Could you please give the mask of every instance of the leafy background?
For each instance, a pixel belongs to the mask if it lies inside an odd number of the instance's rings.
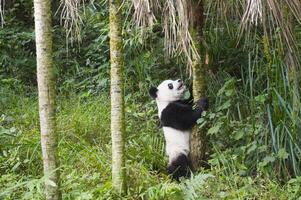
[[[301,197],[300,158],[301,154],[300,119],[300,107],[295,109],[294,96],[301,88],[293,85],[290,71],[286,64],[281,43],[277,37],[277,32],[268,38],[262,34],[263,30],[252,28],[249,35],[243,35],[238,42],[237,32],[239,28],[238,17],[229,16],[222,22],[214,3],[207,6],[209,11],[204,30],[210,60],[207,81],[208,85],[207,92],[210,103],[210,110],[198,121],[198,125],[207,127],[210,147],[207,153],[209,166],[202,169],[192,177],[179,183],[172,182],[165,173],[164,141],[158,123],[156,105],[147,95],[148,88],[167,78],[181,78],[189,82],[185,61],[181,55],[170,58],[164,54],[164,40],[161,27],[156,23],[153,29],[136,29],[130,18],[130,3],[125,3],[124,10],[125,19],[123,32],[126,67],[125,73],[126,81],[125,91],[127,130],[126,146],[127,152],[128,195],[122,198],[133,199],[297,199]],[[93,1],[87,3],[85,8],[81,8],[82,23],[81,42],[72,41],[66,38],[65,30],[60,24],[59,14],[53,17],[54,50],[55,71],[57,79],[57,126],[60,137],[59,144],[60,169],[62,178],[62,191],[64,199],[122,199],[112,191],[110,179],[111,158],[109,126],[109,85],[108,7],[106,1]],[[33,25],[33,1],[15,0],[7,4],[4,27],[0,29],[0,170],[0,198],[9,199],[43,199],[43,182],[46,177],[42,177],[42,165],[39,138],[34,32]],[[294,29],[297,46],[301,44],[301,28],[297,23]],[[54,1],[54,11],[59,6]]]

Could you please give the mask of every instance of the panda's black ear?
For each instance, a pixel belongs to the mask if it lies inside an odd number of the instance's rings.
[[[153,98],[155,99],[157,97],[157,93],[158,89],[155,87],[151,87],[149,91],[149,95]]]

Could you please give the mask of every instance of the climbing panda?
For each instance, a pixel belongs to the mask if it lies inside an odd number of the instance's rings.
[[[150,96],[155,99],[157,104],[160,123],[163,128],[164,136],[166,144],[166,153],[168,157],[168,163],[167,170],[169,174],[171,174],[174,179],[179,180],[180,177],[184,176],[188,176],[190,171],[189,169],[190,165],[189,157],[190,147],[190,140],[189,142],[192,127],[196,124],[196,122],[201,116],[202,111],[208,109],[208,101],[206,98],[202,98],[196,103],[196,107],[193,109],[193,103],[192,94],[190,90],[190,99],[183,100],[184,93],[186,88],[182,80],[178,80],[166,80],[161,83],[158,87],[151,87],[149,91]]]

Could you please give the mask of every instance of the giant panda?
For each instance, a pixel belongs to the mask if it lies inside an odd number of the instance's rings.
[[[178,80],[165,80],[157,87],[151,87],[149,91],[150,96],[155,99],[157,104],[160,123],[163,128],[164,136],[166,144],[166,153],[168,157],[168,163],[167,170],[169,174],[171,174],[174,179],[179,180],[180,177],[189,175],[190,169],[189,153],[190,151],[190,136],[192,127],[196,124],[196,122],[201,116],[202,111],[208,109],[208,101],[205,97],[198,100],[194,109],[191,90],[189,99],[183,100],[184,93],[186,88],[182,80]]]

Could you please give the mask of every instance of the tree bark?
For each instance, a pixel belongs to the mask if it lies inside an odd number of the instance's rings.
[[[57,134],[55,128],[55,99],[54,76],[52,55],[51,10],[51,0],[34,0],[35,33],[36,39],[37,72],[39,100],[40,131],[41,133],[41,144],[43,157],[44,175],[47,177],[45,183],[45,189],[46,199],[52,200],[61,199],[61,195],[59,189],[59,173],[58,169],[57,146]]]
[[[191,147],[190,156],[192,165],[192,169],[195,171],[200,167],[205,156],[206,146],[206,134],[205,130],[200,130],[196,125],[192,131],[190,142],[190,149]],[[193,40],[197,48],[198,54],[202,56],[202,39],[203,35],[202,32],[204,19],[203,12],[203,1],[197,0],[191,0],[193,22],[191,30]],[[200,97],[205,97],[205,77],[206,73],[205,66],[202,62],[202,59],[199,57],[195,57],[193,60],[192,67],[193,87],[193,91],[194,101],[198,101]]]
[[[125,133],[124,118],[124,91],[123,70],[124,66],[123,53],[122,30],[122,18],[120,7],[121,9],[122,1],[120,0],[110,0],[109,2],[110,38],[110,50],[111,72],[111,92],[110,90],[111,98],[111,126],[112,148],[112,183],[113,187],[116,191],[120,193],[124,193],[126,188],[125,173],[124,138]]]

